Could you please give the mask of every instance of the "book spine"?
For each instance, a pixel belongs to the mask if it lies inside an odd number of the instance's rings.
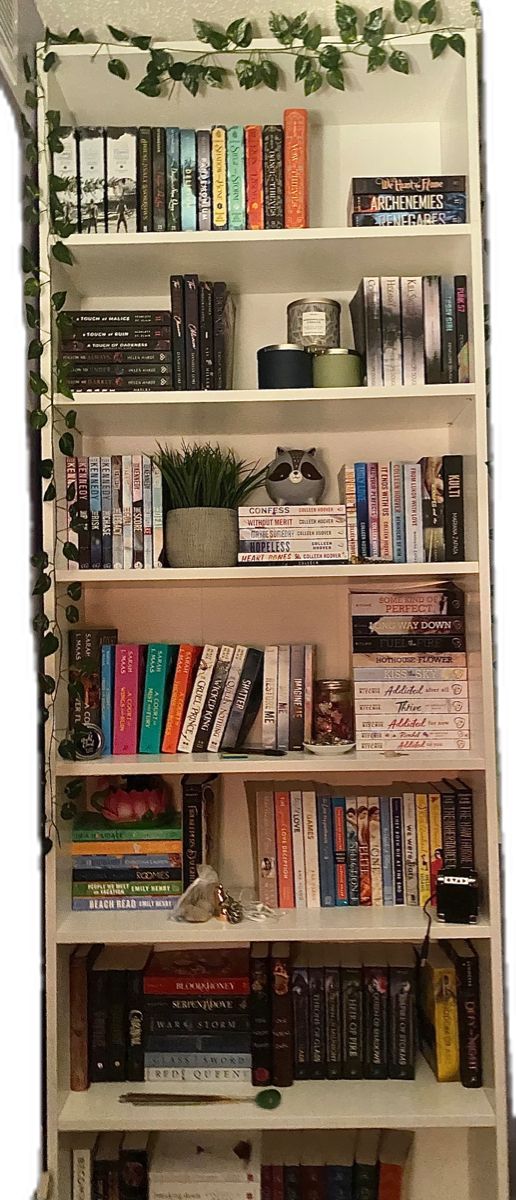
[[[426,561],[444,561],[445,557],[444,532],[444,500],[442,486],[442,458],[425,457],[420,460],[422,491],[422,507],[423,541]]]
[[[347,1166],[326,1165],[325,1170],[325,1179],[327,1200],[353,1200],[353,1170],[352,1166]],[[380,1200],[385,1200],[385,1198],[380,1198]]]
[[[334,861],[335,891],[335,901],[337,906],[345,906],[349,903],[348,896],[347,867],[346,838],[346,810],[344,797],[334,797],[332,799],[333,833]]]
[[[218,751],[221,745],[229,717],[237,691],[245,664],[247,655],[247,647],[238,644],[235,650],[226,684],[215,720],[212,734],[208,746],[208,750],[214,752]]]
[[[444,944],[454,964],[457,980],[457,1000],[459,1035],[460,1078],[463,1086],[469,1088],[477,1088],[482,1086],[482,1057],[479,966],[478,956],[476,952],[469,956],[463,956],[448,943]]]
[[[401,797],[397,796],[391,798],[392,853],[394,882],[394,901],[396,905],[405,903],[403,845],[403,801]]]
[[[307,965],[301,962],[292,964],[292,999],[294,1050],[294,1079],[301,1080],[309,1078],[310,1068],[310,1013],[309,974]]]
[[[163,489],[161,472],[157,463],[152,458],[151,463],[151,490],[152,512],[152,564],[153,568],[158,568],[163,566],[162,558],[163,554]]]
[[[261,699],[263,682],[263,652],[251,646],[247,651],[244,664],[222,740],[222,749],[234,749],[245,742],[247,732],[257,714],[259,703]]]
[[[278,676],[277,699],[277,749],[284,750],[289,750],[289,707],[290,685],[290,646],[281,644],[278,648]]]
[[[271,1200],[285,1200],[284,1189],[284,1169],[282,1165],[273,1165],[271,1168]]]
[[[148,1158],[147,1149],[129,1149],[122,1144],[119,1155],[118,1200],[148,1200]]]
[[[234,650],[232,646],[224,645],[220,649],[210,685],[207,693],[194,743],[194,752],[199,753],[207,750],[209,740],[230,668]]]
[[[435,903],[438,871],[443,867],[443,844],[441,810],[441,798],[440,793],[430,791],[428,795],[428,801],[430,872],[430,891],[432,899]]]
[[[199,313],[200,335],[200,382],[202,390],[212,390],[214,386],[214,322],[213,299],[213,286],[210,282],[200,281],[199,288]]]
[[[245,230],[246,226],[245,142],[243,126],[237,125],[227,128],[227,176],[228,198],[228,229],[233,230]]]
[[[137,645],[116,645],[115,650],[115,692],[114,713],[113,754],[136,754],[139,720],[139,704],[141,661],[141,647]]]
[[[166,136],[165,129],[155,126],[152,130],[152,179],[153,201],[153,231],[163,233],[166,229],[166,163],[165,142]]]
[[[357,505],[355,471],[354,466],[345,466],[344,471],[344,488],[347,524],[348,548],[351,562],[359,556],[359,546],[357,516]]]
[[[392,840],[391,817],[390,801],[388,796],[381,796],[379,801],[380,815],[381,854],[382,876],[383,904],[391,907],[394,903],[393,867],[392,856]]]
[[[335,1079],[342,1077],[342,1040],[340,970],[338,966],[324,966],[324,985],[325,1005],[324,1020],[326,1040],[325,1054],[326,1078]]]
[[[458,382],[457,333],[456,326],[455,299],[455,281],[453,276],[443,275],[440,280],[441,294],[442,357],[442,381],[450,383]]]
[[[284,1186],[284,1200],[302,1200],[302,1189],[301,1174],[302,1170],[300,1165],[292,1164],[284,1165],[284,1178],[283,1182]]]
[[[213,230],[226,230],[228,226],[227,181],[227,152],[226,145],[227,135],[225,126],[213,126],[211,134],[212,188],[213,194],[213,207],[212,214]]]
[[[415,1074],[415,970],[412,965],[405,966],[391,966],[389,970],[388,1014],[389,1049],[388,1062],[388,1073],[390,1079],[413,1079]]]
[[[315,791],[305,790],[302,794],[304,842],[307,908],[320,908],[320,901],[318,841],[317,818],[317,800]]]
[[[303,815],[302,792],[296,790],[290,792],[291,827],[295,902],[295,908],[303,908],[307,907],[304,841],[303,830]]]
[[[464,501],[463,458],[459,455],[443,455],[444,520],[445,555],[447,561],[465,561],[464,524]]]
[[[160,643],[153,643],[148,646],[147,655],[145,685],[140,730],[139,753],[160,754],[166,684],[170,659],[170,649],[168,645]]]
[[[284,227],[284,158],[283,147],[284,137],[282,125],[266,125],[263,130],[263,161],[264,183],[264,205],[265,229],[280,229]]]
[[[370,906],[372,902],[371,888],[372,890],[370,856],[368,803],[367,796],[359,796],[356,801],[359,878],[359,901],[360,905]]]
[[[276,841],[278,865],[278,903],[280,908],[290,909],[295,907],[293,857],[290,806],[290,793],[277,791],[274,795],[275,809]]]
[[[272,1074],[272,1042],[271,1019],[270,966],[267,948],[258,945],[251,948],[250,965],[250,1005],[252,1072],[252,1081],[255,1086],[264,1086],[271,1082]]]
[[[122,868],[101,866],[94,868],[86,869],[74,866],[72,873],[72,882],[86,884],[93,887],[102,887],[111,883],[116,885],[128,883],[141,883],[143,887],[154,882],[160,884],[169,882],[176,883],[181,881],[182,875],[181,866],[158,868],[151,867],[145,868]],[[101,856],[103,861],[110,856]],[[78,894],[87,894],[85,891]]]
[[[127,1034],[126,1011],[126,971],[108,971],[108,1081],[113,1082],[118,1082],[126,1079],[126,1044]]]
[[[175,390],[183,391],[187,389],[186,362],[185,319],[184,281],[183,275],[173,275],[170,279],[171,301],[172,354],[173,358],[173,373]]]
[[[209,130],[198,130],[196,136],[197,160],[197,198],[198,230],[212,230],[212,177],[211,154],[211,134]]]
[[[217,1013],[193,1011],[181,1011],[167,1017],[149,1012],[148,1003],[145,1007],[145,1030],[149,1037],[155,1036],[160,1037],[195,1034],[206,1035],[217,1035],[223,1033],[251,1033],[251,1021],[248,1013]]]
[[[406,562],[424,562],[423,526],[422,514],[421,468],[419,463],[404,463],[404,470],[405,537]]]
[[[61,150],[53,152],[53,172],[63,183],[59,196],[66,212],[66,221],[72,226],[71,233],[79,232],[79,213],[80,183],[78,169],[78,143],[75,129],[60,133]]]
[[[423,277],[424,342],[425,352],[425,375],[427,384],[440,384],[443,380],[443,362],[442,349],[440,280],[438,275]]]
[[[90,565],[93,570],[102,567],[102,544],[101,521],[101,493],[100,456],[89,456],[89,499],[90,521]]]
[[[285,195],[284,200],[286,228],[306,228],[308,224],[308,114],[306,109],[287,109],[284,114],[284,143]]]
[[[265,646],[264,660],[263,706],[262,723],[262,741],[264,748],[276,749],[277,743],[277,699],[278,677],[278,646]]]
[[[304,645],[291,645],[290,650],[289,689],[289,750],[302,750],[304,734],[304,671],[305,649]]]
[[[123,553],[123,568],[128,569],[133,567],[133,519],[132,464],[132,455],[123,455],[121,459],[122,485],[121,491],[122,499],[122,531]]]
[[[148,910],[166,910],[173,909],[178,901],[178,897],[163,896],[141,897],[121,897],[73,897],[72,902],[72,911],[112,911],[129,910],[133,911]]]
[[[272,1008],[271,1012],[272,1030],[273,1064],[272,1084],[277,1087],[287,1087],[293,1083],[293,1069],[294,1065],[293,1052],[291,969],[288,953],[288,945],[281,943],[273,943],[271,951]]]
[[[354,227],[387,227],[391,226],[412,227],[427,225],[432,226],[439,226],[453,224],[464,223],[465,211],[465,203],[462,209],[453,204],[440,211],[428,212],[395,212],[357,213],[353,214],[352,223]]]
[[[369,558],[369,530],[368,507],[367,484],[367,463],[359,462],[354,465],[355,479],[356,501],[357,529],[358,539],[358,555],[362,558]]]
[[[79,194],[80,232],[88,234],[106,233],[106,186],[105,141],[103,128],[84,127],[77,130],[80,195]]]
[[[144,1075],[145,1082],[187,1082],[200,1083],[233,1082],[252,1083],[252,1073],[250,1068],[235,1068],[228,1065],[217,1068],[210,1067],[206,1068],[198,1067],[191,1068],[185,1067],[155,1068],[145,1066]]]
[[[431,897],[430,875],[430,852],[428,810],[428,799],[426,793],[416,793],[415,799],[417,828],[419,904],[423,907]]]
[[[320,794],[317,799],[318,840],[319,860],[320,895],[321,907],[336,907],[335,887],[332,798],[330,795]]]
[[[367,480],[367,498],[368,514],[369,536],[369,556],[373,559],[378,559],[380,555],[379,503],[378,468],[378,464],[369,462],[366,464]]]
[[[166,230],[175,232],[181,230],[180,172],[179,128],[175,127],[167,127],[166,133]]]
[[[272,1166],[268,1165],[262,1165],[261,1170],[261,1200],[273,1200],[272,1185]]]
[[[381,560],[391,562],[393,559],[393,518],[391,496],[391,463],[378,463],[379,521],[379,552]]]
[[[302,1200],[325,1200],[325,1167],[316,1165],[308,1165],[302,1164],[301,1169],[301,1192]]]
[[[88,1072],[90,1082],[105,1082],[109,1079],[108,1060],[108,973],[104,971],[91,971],[88,982]]]
[[[143,491],[142,468],[142,454],[132,455],[132,518],[133,540],[133,557],[132,564],[134,568],[142,569],[144,565],[144,540],[143,517]]]
[[[414,793],[405,792],[403,796],[404,855],[405,875],[405,903],[410,906],[419,906],[419,880],[416,805]]]
[[[455,311],[457,338],[458,383],[466,383],[470,381],[469,358],[468,304],[467,283],[467,276],[455,276]]]
[[[70,1036],[70,1091],[86,1091],[89,1086],[88,1047],[88,960],[84,957],[71,956],[69,971]]]
[[[379,797],[368,797],[368,818],[371,882],[371,902],[373,906],[380,906],[384,903],[383,896],[382,869],[382,857]]]
[[[403,368],[401,326],[400,282],[398,277],[382,277],[380,281],[381,297],[381,310],[384,386],[400,386],[403,381]]]
[[[363,1077],[363,1056],[364,1052],[363,1041],[364,1033],[363,1028],[364,1024],[362,970],[359,966],[343,965],[340,972],[341,991],[342,1033],[342,1059],[343,1069],[342,1074],[345,1079],[355,1079]]]
[[[247,966],[245,975],[230,976],[219,973],[185,976],[153,975],[147,972],[144,978],[144,996],[173,997],[193,997],[219,995],[230,997],[248,997],[250,993],[249,973]],[[147,1051],[194,1052],[206,1052],[223,1053],[226,1048],[241,1053],[249,1052],[248,1039],[239,1033],[226,1042],[218,1036],[153,1035],[153,1045],[147,1044]],[[189,1043],[201,1043],[193,1046]],[[156,1046],[156,1042],[163,1043]]]
[[[185,318],[186,385],[187,390],[199,390],[200,386],[199,315],[199,279],[197,275],[190,274],[184,276]]]
[[[201,716],[203,706],[214,670],[218,654],[218,647],[213,645],[206,645],[203,650],[194,683],[177,748],[179,752],[188,753],[192,752],[195,739]]]
[[[473,797],[470,789],[461,784],[457,787],[456,810],[457,830],[458,864],[460,868],[475,869],[474,836],[473,809]]]
[[[110,456],[102,456],[100,460],[101,504],[101,532],[102,554],[102,565],[104,569],[112,567],[113,561],[112,544],[113,540],[112,521],[112,461]]]
[[[263,175],[263,142],[261,126],[255,125],[245,126],[246,191],[247,215],[247,227],[251,230],[264,229],[264,198]]]
[[[324,967],[317,965],[310,965],[308,973],[310,1025],[310,1055],[309,1078],[314,1079],[321,1079],[325,1077],[326,1069],[326,1045],[325,1012]]]
[[[103,755],[112,755],[113,735],[113,700],[114,678],[115,646],[109,644],[101,646],[101,726],[104,737],[104,744]]]
[[[460,1076],[460,1059],[457,1002],[457,982],[455,968],[450,964],[449,969],[439,968],[433,970],[433,981],[435,1036],[436,1074],[439,1082],[447,1082],[457,1080]]]
[[[153,228],[152,181],[152,133],[150,127],[143,127],[138,130],[137,143],[138,169],[138,231],[143,232],[151,232]]]
[[[203,862],[204,836],[204,806],[202,785],[191,780],[187,782],[183,779],[182,788],[182,820],[183,842],[183,880],[184,890],[197,879],[197,867]]]
[[[92,1177],[93,1159],[93,1152],[91,1148],[73,1147],[72,1152],[72,1200],[93,1200],[93,1181]]]
[[[394,563],[406,562],[405,527],[404,475],[403,463],[399,462],[391,462],[392,524],[393,556]]]
[[[142,456],[142,480],[143,502],[143,546],[144,568],[151,569],[153,565],[153,541],[152,518],[152,466],[150,457],[144,453]]]
[[[144,1057],[145,1068],[180,1068],[184,1067],[197,1068],[222,1068],[226,1067],[234,1069],[251,1068],[251,1053],[198,1053],[145,1052]]]
[[[401,283],[402,328],[403,346],[403,382],[405,386],[417,386],[425,383],[425,367],[423,317],[423,289],[421,277],[403,277]]]
[[[366,361],[367,383],[369,387],[383,387],[383,360],[381,314],[380,287],[380,279],[375,277],[366,277],[363,281],[365,333],[366,343]]]
[[[315,646],[307,644],[304,649],[305,650],[304,659],[304,724],[303,741],[312,741],[313,731],[314,680],[315,676],[316,650]]]
[[[424,684],[428,687],[451,688],[457,683],[464,690],[467,686],[467,667],[437,667],[416,665],[412,667],[390,666],[354,668],[354,676],[357,683],[363,683],[368,687],[373,682],[383,683],[388,689],[392,686],[403,684],[409,688],[416,684]],[[427,661],[438,659],[464,658],[464,655],[445,651],[444,654],[435,652],[420,656]],[[379,655],[375,653],[374,658],[389,659],[393,656],[389,653]],[[411,654],[410,661],[418,656]],[[359,655],[353,657],[365,657]]]
[[[180,162],[181,184],[181,230],[191,232],[197,230],[197,180],[196,157],[196,136],[194,130],[186,129],[180,129]]]
[[[66,456],[66,477],[67,527],[67,540],[77,548],[77,560],[71,559],[67,560],[68,569],[74,570],[79,568],[79,534],[72,529],[73,513],[78,513],[78,493],[77,470],[77,459],[73,456]]]
[[[190,691],[192,678],[198,659],[199,652],[198,648],[191,645],[183,644],[179,650],[174,679],[163,739],[162,748],[163,753],[176,753],[182,726],[185,709],[190,697]]]
[[[349,901],[350,905],[360,905],[360,876],[358,831],[357,800],[353,797],[346,797],[346,834],[347,856],[348,888]]]
[[[379,966],[365,966],[363,970],[364,992],[364,1077],[368,1079],[386,1079],[388,1075],[388,1012],[387,1008],[388,986],[388,975],[386,967]]]
[[[351,182],[352,186],[352,194],[354,198],[366,194],[378,195],[391,193],[396,194],[404,193],[423,194],[450,192],[466,193],[466,179],[465,175],[451,176],[441,176],[435,178],[422,176],[413,176],[409,178],[401,176],[379,177],[354,177]]]

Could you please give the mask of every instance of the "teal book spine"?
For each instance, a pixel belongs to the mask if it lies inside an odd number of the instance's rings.
[[[104,738],[103,755],[112,755],[113,727],[113,698],[114,680],[115,646],[103,644],[101,648],[101,727]]]
[[[236,125],[228,128],[227,133],[227,176],[228,198],[228,226],[230,230],[246,230],[245,157],[244,127]]]
[[[167,127],[166,132],[166,205],[167,231],[180,231],[181,225],[180,186],[180,160],[179,127]]]
[[[197,165],[196,134],[195,130],[180,129],[180,164],[181,186],[181,230],[186,231],[197,231]]]
[[[177,648],[161,643],[152,643],[148,648],[140,734],[139,753],[144,754],[156,754],[160,752],[165,712],[165,700],[173,653],[177,653]]]

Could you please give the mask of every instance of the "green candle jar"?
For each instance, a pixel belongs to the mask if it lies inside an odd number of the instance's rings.
[[[313,384],[315,388],[352,387],[362,386],[364,379],[363,363],[360,354],[354,349],[335,348],[323,350],[315,354],[313,364]]]

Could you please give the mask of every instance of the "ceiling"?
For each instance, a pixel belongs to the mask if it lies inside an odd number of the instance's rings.
[[[190,39],[192,32],[192,22],[195,17],[223,25],[244,14],[253,20],[262,35],[266,35],[269,8],[293,16],[303,8],[303,0],[265,0],[188,0],[107,0],[69,0],[35,0],[44,24],[55,31],[66,32],[78,24],[82,31],[94,34],[96,40],[102,40],[106,33],[106,19],[111,24],[136,33],[153,35],[164,38]],[[311,14],[317,17],[329,33],[334,27],[335,0],[321,0],[313,6],[304,1]],[[459,25],[472,24],[470,0],[449,0],[448,4],[442,6]],[[366,10],[376,6],[378,0],[366,0],[359,7]]]

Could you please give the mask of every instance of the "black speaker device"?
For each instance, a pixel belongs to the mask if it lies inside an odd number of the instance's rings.
[[[479,878],[477,872],[471,869],[450,866],[440,870],[437,875],[436,888],[436,907],[438,920],[446,923],[475,924],[478,916],[479,902]]]

